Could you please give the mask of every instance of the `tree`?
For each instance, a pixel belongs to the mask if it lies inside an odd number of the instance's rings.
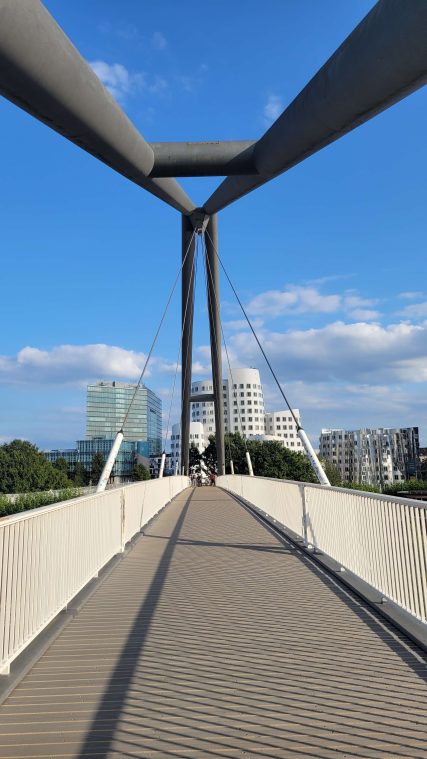
[[[342,486],[342,480],[340,471],[336,465],[327,459],[321,457],[319,460],[332,487],[333,486]]]
[[[234,433],[226,433],[224,438],[225,442],[225,458],[226,472],[230,472],[230,457],[233,462],[234,470],[236,474],[247,474],[246,450],[244,440],[239,432]]]
[[[23,493],[53,489],[55,490],[68,487],[70,483],[66,474],[55,467],[48,461],[43,453],[34,445],[27,441],[15,440],[0,447],[0,492],[7,493]]]
[[[151,479],[150,471],[141,463],[135,463],[133,471],[133,481],[142,481]]]
[[[217,472],[217,450],[216,445],[215,436],[211,435],[209,438],[209,444],[203,452],[201,456],[201,460],[203,461],[207,468],[209,472]]]
[[[88,474],[85,468],[80,461],[76,462],[73,474],[73,479],[76,486],[80,487],[85,485],[88,481]]]
[[[197,446],[192,442],[190,446],[189,453],[189,468],[190,472],[193,471],[196,473],[200,472],[201,455]]]
[[[91,477],[93,484],[98,483],[102,473],[105,463],[104,454],[99,451],[93,454],[91,465]]]
[[[318,482],[315,474],[307,457],[302,453],[293,451],[283,446],[280,441],[250,440],[245,441],[239,432],[225,434],[225,448],[226,472],[230,472],[230,455],[233,462],[235,474],[248,474],[248,468],[246,458],[246,445],[250,455],[255,476],[259,476],[309,482]]]
[[[68,464],[65,458],[64,457],[60,457],[54,462],[53,463],[53,467],[64,474],[67,478],[69,473],[68,470]]]

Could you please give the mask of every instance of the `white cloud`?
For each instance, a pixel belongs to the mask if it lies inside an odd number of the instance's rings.
[[[404,316],[409,318],[422,319],[427,317],[427,301],[417,303],[406,306],[400,313]]]
[[[55,347],[50,350],[43,350],[28,346],[19,351],[16,356],[0,356],[0,382],[55,384],[81,384],[91,380],[106,378],[126,379],[134,380],[139,377],[146,357],[144,353],[138,353],[115,346],[111,346],[103,344],[91,345],[63,345]],[[154,359],[150,370],[158,359]]]
[[[347,291],[343,294],[322,294],[318,288],[311,285],[305,286],[288,285],[284,290],[273,290],[262,293],[253,298],[247,305],[248,314],[274,318],[284,314],[325,313],[333,313],[341,310],[354,319],[370,321],[378,319],[381,315],[378,310],[370,308],[378,303],[377,299],[362,297],[352,291]]]
[[[296,286],[290,285],[283,291],[277,290],[273,290],[262,293],[252,299],[247,305],[248,314],[255,315],[276,317],[282,314],[291,313],[291,312],[300,314],[309,312],[328,313],[334,312],[338,310],[342,302],[340,295],[322,295],[317,288],[312,287]]]
[[[357,308],[352,310],[348,313],[351,317],[360,321],[373,321],[378,320],[381,315],[379,311],[374,310],[370,309]]]
[[[351,318],[362,321],[370,321],[377,320],[381,315],[379,311],[370,308],[378,303],[378,299],[368,298],[364,298],[356,294],[352,291],[348,291],[343,298],[343,307],[348,313]]]
[[[282,112],[284,108],[283,103],[281,97],[275,94],[270,94],[264,107],[263,112],[263,116],[265,124],[269,126],[279,117]]]
[[[417,359],[418,375],[427,364],[427,324],[415,325],[404,322],[386,327],[377,324],[357,323],[347,324],[339,320],[322,328],[281,332],[262,331],[259,335],[269,357],[281,376],[286,380],[303,379],[310,382],[327,381],[352,381],[373,384],[404,381],[418,382],[417,376],[411,374],[407,361]],[[243,365],[258,365],[260,360],[259,352],[247,337],[247,333],[239,333],[230,338],[231,347]]]
[[[164,50],[167,46],[167,42],[166,38],[162,32],[157,31],[152,34],[151,40],[151,44],[154,49],[159,51]]]
[[[89,64],[110,93],[119,103],[123,103],[127,96],[138,93],[160,94],[164,93],[168,86],[166,79],[158,75],[148,76],[144,71],[130,73],[127,68],[122,64],[118,63],[110,64],[104,61],[94,61]]]
[[[129,92],[131,88],[131,78],[127,69],[121,64],[117,63],[111,64],[98,60],[89,63],[93,70],[109,92],[118,101],[122,101]]]
[[[398,296],[400,299],[413,300],[418,299],[424,297],[424,293],[420,291],[407,291],[399,294]]]

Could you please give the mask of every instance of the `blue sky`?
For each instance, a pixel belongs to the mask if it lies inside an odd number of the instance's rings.
[[[427,419],[426,148],[427,92],[425,88],[219,214],[220,246],[225,263],[251,314],[293,405],[301,409],[305,427],[315,442],[322,427],[420,425],[422,441],[427,445]],[[2,344],[0,348],[0,441],[22,436],[44,447],[69,445],[84,435],[85,385],[93,379],[136,379],[180,262],[180,216],[4,99],[0,101],[2,181],[0,191],[2,259]],[[48,0],[45,4],[85,58],[92,64],[146,140],[257,139],[371,8],[373,1],[307,0],[216,2],[202,8],[194,2],[179,3],[100,0]],[[224,282],[221,307],[233,363],[260,367],[270,411],[283,406]],[[179,341],[179,299],[175,298],[146,382],[162,395],[166,413]],[[207,317],[201,279],[196,306],[194,378],[209,374]],[[181,180],[196,204],[203,203],[219,180],[211,179]]]

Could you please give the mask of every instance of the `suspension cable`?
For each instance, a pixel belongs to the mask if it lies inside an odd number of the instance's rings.
[[[211,281],[217,308],[220,315],[220,313],[216,290],[214,284],[213,276],[207,254],[206,242],[205,241],[204,252],[204,256],[206,283],[207,285],[207,277],[210,276],[210,281]],[[231,382],[233,394],[233,400],[234,398],[234,384],[230,360],[226,341],[221,316],[219,316],[220,328],[228,366],[229,374]],[[237,403],[237,409],[240,426],[243,431],[241,415],[241,409]],[[232,461],[230,439],[228,437],[228,443],[230,459]],[[246,437],[242,435],[246,452],[248,451]],[[230,428],[231,426],[231,408],[229,410]],[[215,338],[217,342],[217,337],[215,333]]]
[[[169,295],[168,299],[159,324],[152,343],[144,365],[140,376],[122,424],[121,431],[123,431],[130,412],[141,384],[150,359],[159,335],[162,326],[171,302],[176,286],[183,269],[186,260],[195,236],[195,229],[193,232],[185,254]]]
[[[294,421],[298,432],[301,428],[301,427],[294,413],[277,377],[267,356],[256,333],[254,328],[239,297],[237,292],[227,272],[219,254],[207,229],[206,228],[206,233],[210,241],[230,286],[239,304],[245,318],[264,358],[267,364],[279,390]]]

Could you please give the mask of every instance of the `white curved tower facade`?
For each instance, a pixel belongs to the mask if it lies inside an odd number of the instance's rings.
[[[265,417],[264,398],[259,371],[253,368],[237,368],[231,370],[232,378],[229,377],[229,397],[228,401],[229,417],[229,431],[238,432],[245,437],[250,437],[254,435],[261,435],[265,433]]]
[[[263,391],[259,371],[252,368],[237,368],[231,370],[232,377],[229,376],[227,380],[223,380],[224,418],[225,432],[240,432],[244,438],[265,433],[265,412]],[[200,396],[211,397],[213,392],[212,378],[192,382],[191,394],[199,396],[199,400],[191,403],[191,422],[201,422],[204,426],[206,435],[215,434],[214,404],[212,400],[203,400]]]

